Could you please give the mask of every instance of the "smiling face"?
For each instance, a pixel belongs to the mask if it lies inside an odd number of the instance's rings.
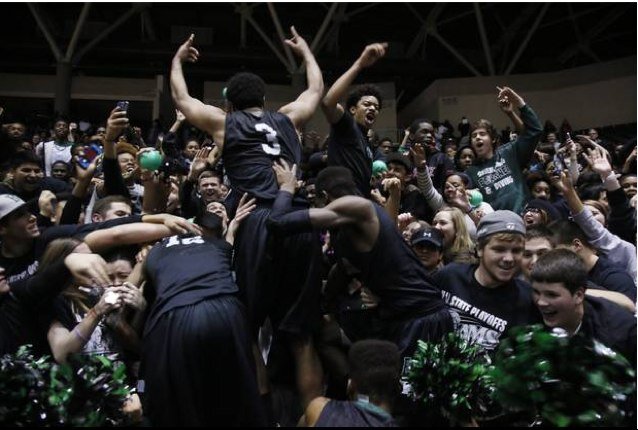
[[[137,168],[137,164],[136,159],[132,154],[125,152],[118,154],[117,159],[122,173],[129,173]]]
[[[426,122],[421,122],[418,126],[411,139],[414,144],[418,143],[423,145],[427,150],[431,151],[435,148],[436,142],[434,136],[434,127],[430,124]]]
[[[524,239],[522,235],[515,235],[516,237],[511,240],[506,240],[496,237],[491,237],[482,249],[479,250],[480,265],[479,266],[480,277],[484,286],[489,287],[494,287],[508,282],[512,280],[519,270],[524,247]]]
[[[472,146],[476,153],[479,159],[488,159],[492,158],[493,154],[493,140],[488,131],[488,130],[482,127],[480,127],[471,132],[471,140]]]
[[[451,212],[447,211],[439,211],[435,216],[432,223],[433,227],[440,231],[443,236],[443,244],[444,248],[448,248],[453,244],[456,232]]]
[[[13,184],[15,189],[20,192],[24,191],[29,192],[33,192],[39,187],[40,181],[44,176],[42,170],[38,164],[30,163],[25,163],[12,170],[13,178]]]
[[[630,199],[637,194],[637,180],[636,176],[625,176],[619,181],[627,198]]]
[[[543,320],[546,326],[553,328],[557,327],[565,329],[570,333],[575,332],[580,323],[582,316],[582,311],[585,289],[581,287],[573,294],[566,288],[562,282],[540,282],[534,281],[532,285],[534,303],[538,308],[542,315]]]
[[[380,105],[379,100],[375,97],[370,95],[366,95],[361,97],[355,106],[350,107],[350,113],[358,124],[366,129],[370,129],[374,124],[380,111]]]
[[[533,268],[539,258],[546,253],[552,250],[553,248],[549,240],[543,237],[535,237],[525,241],[524,249],[521,261],[521,270],[526,278],[530,280],[530,275]]]
[[[456,195],[457,190],[465,193],[466,189],[465,185],[462,180],[460,176],[456,175],[451,175],[447,177],[444,187],[444,197],[447,202]]]

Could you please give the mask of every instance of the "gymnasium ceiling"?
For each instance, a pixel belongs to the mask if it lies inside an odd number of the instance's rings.
[[[270,84],[290,84],[292,73],[300,67],[296,58],[294,65],[280,43],[278,27],[287,35],[292,24],[313,47],[328,85],[348,68],[367,43],[386,40],[391,45],[386,58],[363,74],[358,81],[377,82],[395,81],[399,109],[415,97],[433,81],[442,78],[546,72],[636,55],[636,3],[281,3],[1,3],[0,9],[4,18],[0,31],[0,72],[55,74],[57,59],[68,58],[74,65],[73,74],[86,76],[147,77],[167,73],[171,58],[178,44],[193,30],[196,34],[196,44],[201,54],[200,64],[189,69],[189,79],[223,81],[238,70],[249,70],[259,74]]]

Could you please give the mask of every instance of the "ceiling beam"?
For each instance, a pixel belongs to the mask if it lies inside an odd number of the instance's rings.
[[[296,61],[289,46],[284,41],[286,38],[282,28],[281,23],[278,16],[275,8],[272,2],[268,2],[267,5],[270,14],[276,29],[278,35],[289,63],[288,68],[291,71],[297,69]]]
[[[475,2],[473,4],[480,36],[483,47],[490,76],[495,76],[495,71],[490,50],[489,42],[488,41],[483,19],[479,4]]]
[[[518,60],[526,48],[531,38],[537,29],[544,16],[548,9],[550,5],[549,3],[545,3],[542,8],[533,24],[522,43],[520,44],[519,48],[505,71],[504,75],[509,75],[515,66]]]
[[[90,1],[84,4],[84,5],[81,11],[73,33],[65,54],[64,61],[70,62],[73,55],[80,35],[82,31],[88,15],[91,5]]]
[[[61,61],[63,58],[62,54],[53,37],[45,24],[43,19],[35,5],[32,3],[27,3],[28,6],[38,25],[40,29],[43,33],[46,39],[57,62]]]

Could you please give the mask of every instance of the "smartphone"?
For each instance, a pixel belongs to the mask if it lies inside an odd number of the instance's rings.
[[[95,144],[91,144],[84,147],[83,152],[84,155],[78,159],[78,164],[84,169],[88,168],[88,167],[95,158],[102,154],[103,150],[99,145]]]
[[[554,172],[553,170],[554,175],[559,176],[566,168],[563,157],[560,153],[557,153],[554,157]]]
[[[122,111],[128,111],[129,101],[118,101],[116,105],[117,108]]]

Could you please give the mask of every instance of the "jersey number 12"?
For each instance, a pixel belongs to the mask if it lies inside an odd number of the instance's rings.
[[[277,132],[273,129],[266,123],[258,123],[254,126],[257,131],[265,133],[268,144],[262,144],[262,148],[265,153],[270,155],[277,156],[280,154],[281,150],[280,144],[277,141]]]

